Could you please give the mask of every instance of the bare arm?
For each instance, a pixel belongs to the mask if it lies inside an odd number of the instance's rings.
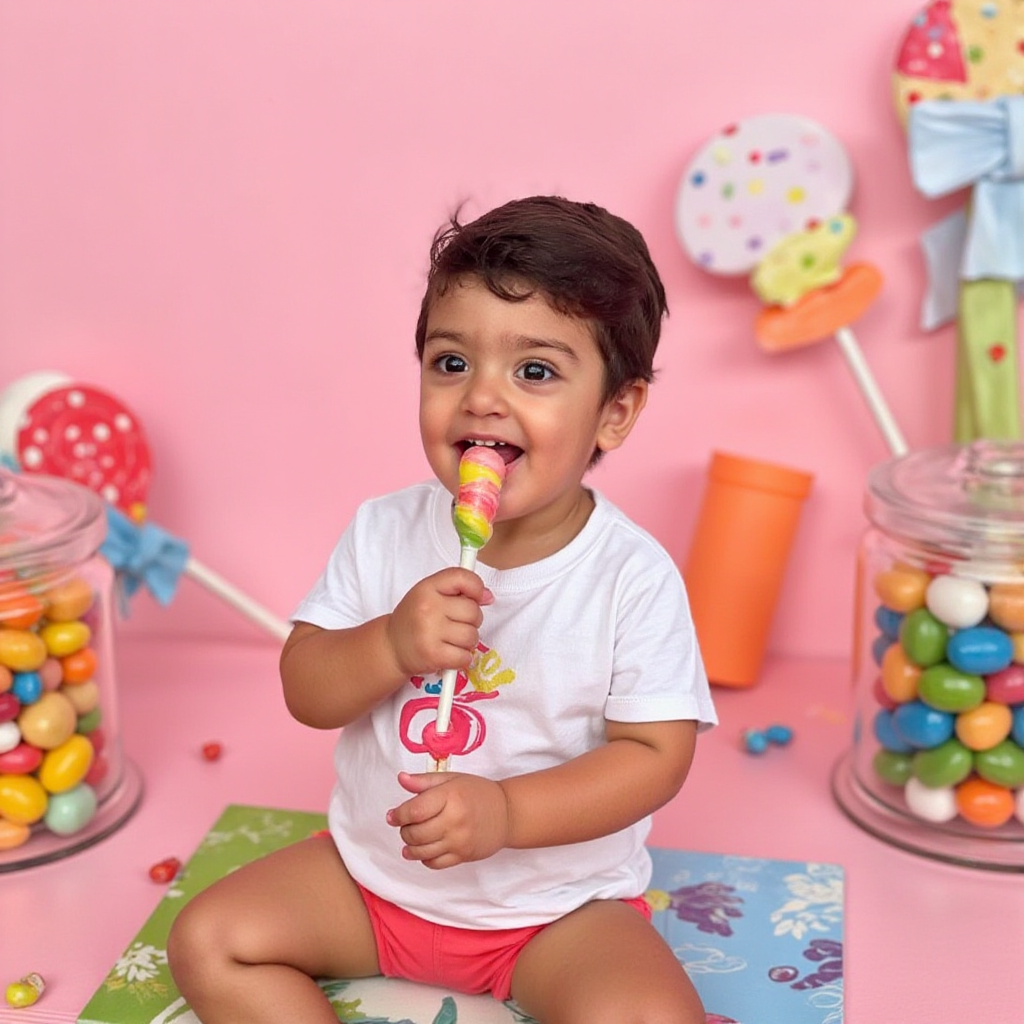
[[[633,724],[607,722],[607,744],[560,765],[496,782],[473,775],[449,774],[399,775],[400,784],[416,795],[388,813],[388,822],[401,829],[406,858],[423,861],[428,867],[439,868],[487,857],[504,848],[534,848],[581,842],[614,833],[638,821],[670,800],[681,788],[692,761],[696,739],[696,723],[690,720]]]
[[[308,623],[297,623],[285,644],[280,657],[280,670],[286,704],[292,715],[303,724],[322,729],[339,728],[357,720],[412,677],[450,668],[464,669],[470,664],[482,619],[481,605],[494,600],[477,575],[462,568],[449,568],[429,576],[412,587],[391,613],[347,629],[326,630]]]

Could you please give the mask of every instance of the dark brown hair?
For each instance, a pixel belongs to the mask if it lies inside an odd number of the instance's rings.
[[[457,210],[433,240],[427,286],[416,327],[416,353],[422,357],[430,305],[459,279],[471,275],[483,281],[492,293],[507,301],[521,301],[539,292],[559,311],[590,322],[605,364],[605,402],[619,394],[623,387],[636,380],[653,380],[653,358],[659,340],[662,317],[668,313],[664,288],[643,237],[631,224],[594,204],[573,202],[553,195],[512,200],[465,225],[459,222]]]

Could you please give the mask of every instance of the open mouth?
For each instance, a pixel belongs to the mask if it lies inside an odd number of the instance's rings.
[[[524,453],[522,448],[504,442],[486,439],[466,439],[458,442],[456,446],[461,455],[470,448],[476,446],[483,446],[491,448],[501,456],[507,467]]]

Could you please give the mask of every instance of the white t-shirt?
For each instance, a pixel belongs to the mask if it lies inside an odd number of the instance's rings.
[[[605,719],[627,722],[693,719],[702,729],[717,722],[679,571],[661,545],[595,492],[596,505],[585,527],[565,548],[536,563],[500,572],[478,561],[477,571],[496,599],[485,608],[478,655],[457,684],[450,728],[459,730],[463,752],[452,756],[449,769],[498,779],[560,764],[603,743]],[[412,680],[362,718],[341,730],[335,753],[336,782],[329,807],[330,831],[352,876],[371,891],[426,919],[463,928],[507,928],[547,923],[596,898],[629,898],[642,894],[649,882],[652,864],[644,846],[650,817],[609,836],[575,844],[530,850],[503,850],[489,858],[435,872],[401,858],[401,837],[385,820],[386,810],[411,797],[397,782],[398,771],[426,772],[430,759],[422,743],[423,727],[435,720],[440,673]],[[391,611],[416,582],[459,561],[459,544],[451,519],[451,495],[438,483],[430,481],[362,504],[320,577],[292,617],[329,630],[354,626]]]

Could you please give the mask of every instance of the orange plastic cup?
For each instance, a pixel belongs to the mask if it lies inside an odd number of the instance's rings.
[[[753,686],[759,676],[781,586],[804,499],[809,495],[813,475],[797,470],[717,451],[712,453],[707,484],[683,574],[697,636],[710,682],[737,688]]]

